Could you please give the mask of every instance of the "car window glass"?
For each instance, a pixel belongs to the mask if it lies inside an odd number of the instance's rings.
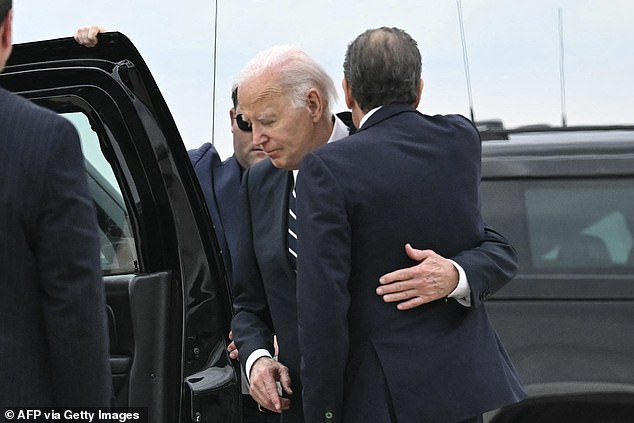
[[[593,180],[507,181],[487,181],[483,183],[483,210],[488,223],[508,235],[520,255],[520,272],[567,272],[594,273],[598,271],[634,268],[634,239],[632,231],[634,215],[634,188],[631,180],[597,179]]]
[[[97,134],[93,130],[87,117],[82,113],[64,113],[63,116],[73,123],[79,133],[84,156],[89,188],[94,201],[97,212],[101,250],[101,266],[105,275],[132,273],[136,271],[137,265],[137,257],[134,239],[132,234],[128,210],[121,193],[122,192],[111,166],[105,158],[101,150]]]

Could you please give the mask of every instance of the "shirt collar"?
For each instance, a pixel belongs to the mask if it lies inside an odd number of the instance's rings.
[[[363,116],[360,122],[359,129],[363,127],[364,123],[377,111],[383,106],[379,106],[379,107],[374,108],[368,112],[368,113]]]
[[[327,143],[337,141],[348,136],[349,134],[349,129],[347,125],[337,116],[333,114],[333,129]],[[296,169],[292,171],[295,182],[296,181],[298,172],[300,170]]]
[[[349,129],[347,125],[337,116],[333,115],[334,120],[333,125],[333,130],[328,141],[328,143],[336,141],[348,136],[349,134]]]

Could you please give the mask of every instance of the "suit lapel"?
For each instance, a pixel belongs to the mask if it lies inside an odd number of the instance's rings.
[[[267,261],[279,261],[278,265],[282,266],[290,274],[294,274],[287,252],[288,196],[292,179],[292,172],[275,168],[268,159],[263,165],[263,171],[250,176],[258,179],[254,184],[250,184],[250,195],[252,214],[251,214],[256,251]]]
[[[224,238],[220,242],[225,244],[228,248],[229,252],[225,261],[231,270],[231,258],[237,254],[237,236],[240,225],[239,217],[240,215],[237,211],[239,201],[240,179],[240,167],[234,155],[214,169],[214,189],[216,202],[220,216],[222,226],[222,230],[217,231],[218,237]]]
[[[217,189],[219,174],[219,170],[222,166],[220,158],[215,149],[212,145],[207,143],[200,148],[196,150],[189,151],[188,153],[193,165],[197,177],[200,183],[207,207],[214,227],[214,231],[219,245],[223,253],[223,259],[228,275],[231,281],[232,271],[229,248],[227,241],[219,204],[223,204],[224,200],[218,201],[219,196]],[[223,252],[229,251],[229,255]]]

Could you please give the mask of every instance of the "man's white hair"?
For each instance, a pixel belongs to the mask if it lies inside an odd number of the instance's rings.
[[[236,81],[238,86],[242,86],[246,82],[268,72],[279,74],[278,80],[281,88],[289,97],[295,107],[306,107],[306,95],[309,89],[314,88],[319,92],[324,100],[325,112],[326,117],[331,114],[331,107],[337,102],[337,94],[333,80],[317,62],[300,49],[294,46],[282,45],[272,47],[259,53],[242,69]]]

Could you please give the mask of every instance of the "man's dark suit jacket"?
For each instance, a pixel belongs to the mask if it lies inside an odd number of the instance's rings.
[[[222,256],[231,286],[233,291],[232,262],[232,257],[236,257],[237,253],[238,234],[241,224],[239,209],[239,201],[242,171],[239,163],[234,155],[222,162],[213,144],[206,143],[197,149],[188,151],[189,156],[202,189],[215,231],[218,242],[222,251]],[[255,408],[254,401],[250,400],[251,404],[243,409],[243,421],[258,421],[275,422],[279,421],[278,414],[271,413],[260,414]],[[247,395],[246,386],[244,381],[243,386],[243,394]],[[246,416],[245,413],[255,413],[255,415]],[[243,397],[243,402],[249,400]]]
[[[111,376],[108,358],[108,338],[104,290],[101,278],[100,249],[95,209],[88,189],[83,157],[77,133],[68,121],[0,88],[0,234],[0,408],[14,406],[109,406],[111,398]]]
[[[300,350],[302,354],[301,376],[304,389],[304,408],[307,422],[458,422],[522,399],[523,392],[514,369],[489,321],[482,301],[499,281],[485,269],[471,270],[469,277],[472,306],[468,309],[452,299],[436,301],[408,311],[398,311],[394,303],[386,303],[375,292],[381,274],[414,265],[402,248],[408,242],[417,249],[432,249],[444,257],[451,257],[476,246],[484,240],[484,225],[480,212],[480,139],[472,123],[461,116],[424,116],[408,105],[393,104],[380,108],[356,133],[345,140],[327,145],[306,156],[301,165],[296,188],[299,248],[297,290]],[[468,269],[472,268],[468,260],[459,264]]]
[[[232,326],[240,356],[245,360],[254,350],[265,348],[273,355],[273,334],[277,334],[279,347],[279,361],[288,367],[292,381],[291,408],[282,414],[282,422],[304,422],[301,399],[302,387],[300,381],[300,356],[297,324],[296,275],[291,265],[287,251],[288,194],[292,181],[292,172],[275,168],[268,159],[252,167],[244,174],[240,212],[245,214],[241,219],[245,224],[241,229],[237,255],[234,262],[235,311]],[[476,284],[476,292],[488,295],[509,281],[517,269],[516,253],[504,238],[492,230],[485,228],[485,242],[473,250],[456,253],[452,258],[464,268],[468,278]],[[314,347],[327,358],[340,347]],[[403,254],[404,242],[391,253]],[[481,284],[486,284],[489,290],[477,288]]]
[[[238,207],[242,170],[234,155],[222,162],[214,146],[207,142],[197,149],[188,151],[189,156],[200,184],[214,227],[217,239],[222,252],[223,259],[229,280],[232,281],[232,256],[236,254],[238,231],[240,227],[239,215],[236,211]]]

